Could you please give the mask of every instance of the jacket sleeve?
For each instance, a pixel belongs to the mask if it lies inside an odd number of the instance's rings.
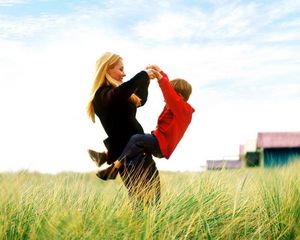
[[[162,77],[158,82],[163,94],[166,104],[171,110],[175,115],[180,116],[185,116],[185,112],[188,112],[189,110],[188,104],[184,101],[180,95],[176,92],[170,83],[168,76],[163,71],[159,72],[161,73]]]

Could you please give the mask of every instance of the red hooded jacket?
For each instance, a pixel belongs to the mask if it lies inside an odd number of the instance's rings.
[[[163,110],[158,119],[156,129],[152,132],[158,140],[161,152],[167,160],[169,158],[182,138],[192,119],[192,115],[195,110],[193,108],[190,104],[183,100],[183,99],[174,89],[170,83],[168,77],[165,73],[161,71],[162,77],[158,82],[163,94],[166,104]]]

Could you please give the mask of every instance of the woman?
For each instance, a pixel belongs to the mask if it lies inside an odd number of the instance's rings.
[[[147,100],[148,92],[149,80],[154,78],[155,74],[155,70],[151,69],[144,70],[136,74],[133,78],[128,81],[123,83],[123,77],[125,77],[124,67],[122,58],[116,54],[106,52],[97,60],[95,78],[91,93],[91,97],[87,107],[87,113],[94,123],[96,114],[109,138],[105,140],[105,144],[108,150],[106,160],[108,164],[112,164],[122,152],[127,143],[132,135],[144,133],[143,128],[137,120],[136,115],[137,107],[144,105]],[[142,200],[146,199],[152,201],[158,201],[160,197],[160,184],[158,171],[151,155],[146,154],[138,166],[127,166],[126,163],[121,167],[119,171],[121,178],[128,190],[130,196]]]

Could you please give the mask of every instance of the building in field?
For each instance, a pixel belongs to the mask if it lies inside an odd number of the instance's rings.
[[[247,141],[244,145],[240,145],[239,154],[238,160],[207,160],[207,170],[234,169],[245,167],[273,167],[285,165],[295,160],[300,160],[300,132],[259,132],[256,139]]]
[[[230,169],[238,169],[242,167],[242,161],[238,160],[207,160],[207,170],[213,170]]]
[[[259,165],[266,167],[280,166],[285,165],[292,161],[296,159],[300,159],[300,132],[259,132],[257,138],[257,150],[256,157],[258,156]]]
[[[260,156],[259,152],[257,152],[257,140],[255,139],[251,139],[253,140],[248,140],[244,145],[240,145],[240,159],[244,164],[245,167],[251,167],[260,166],[259,156]]]

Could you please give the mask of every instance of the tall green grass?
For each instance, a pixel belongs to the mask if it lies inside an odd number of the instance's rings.
[[[161,173],[162,198],[160,207],[151,207],[133,210],[127,196],[127,192],[120,179],[105,182],[98,179],[94,174],[64,173],[53,175],[25,172],[0,174],[0,239],[248,239],[300,239],[300,162],[298,161],[286,167],[270,169],[248,169],[213,171],[198,173],[177,173],[165,172]]]

